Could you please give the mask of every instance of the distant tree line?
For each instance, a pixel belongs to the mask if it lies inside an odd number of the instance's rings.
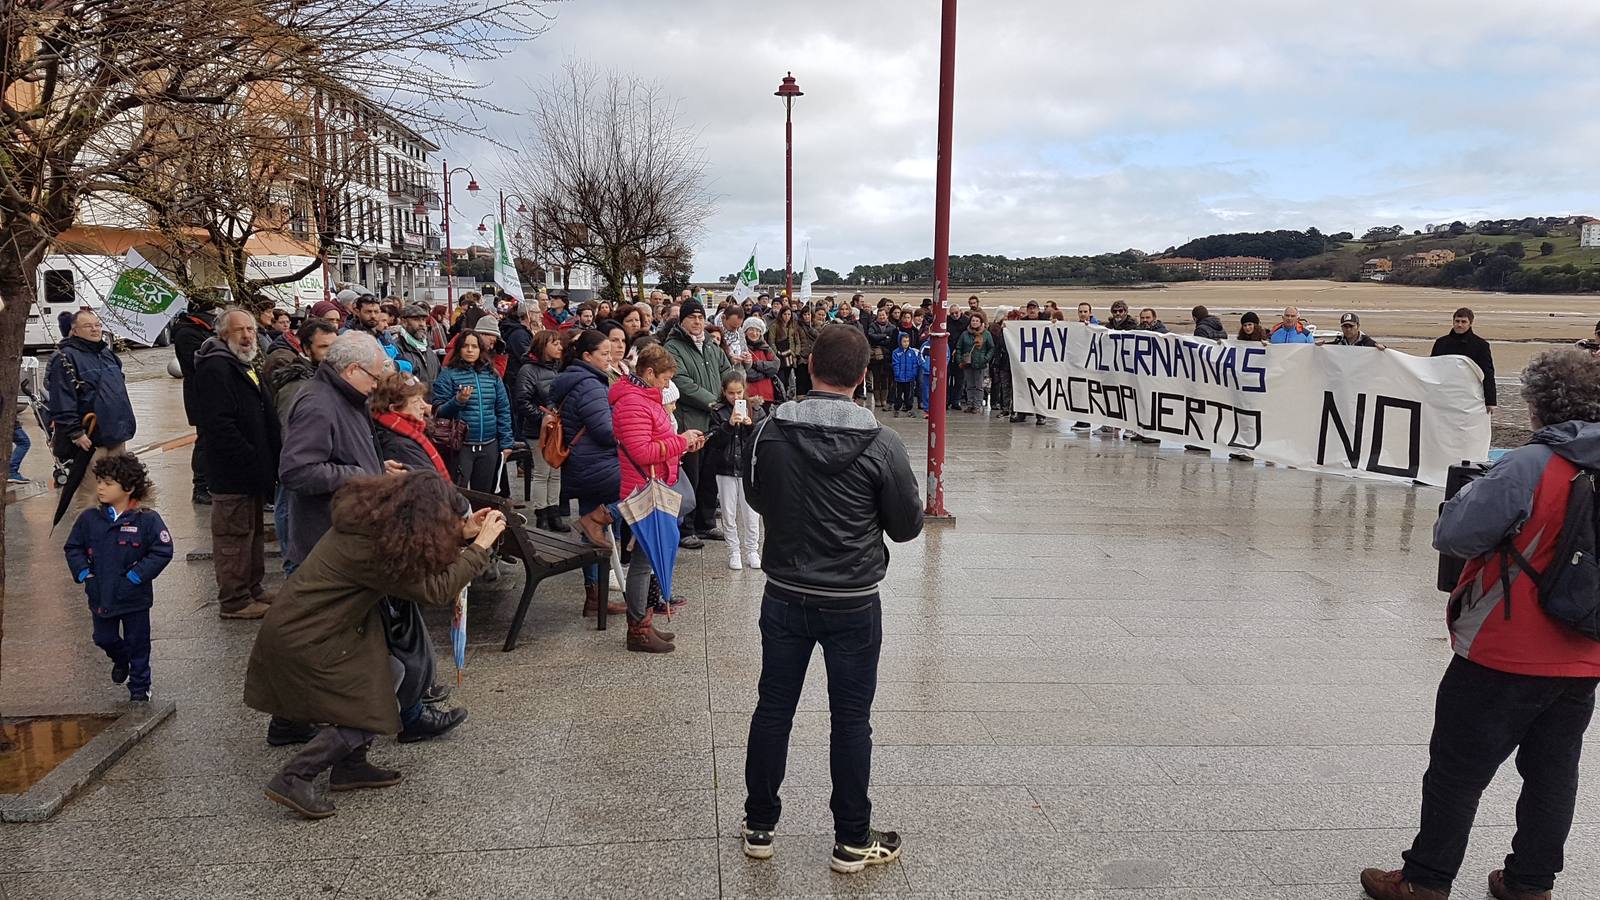
[[[1324,253],[1332,241],[1351,238],[1347,232],[1329,238],[1313,227],[1305,231],[1283,230],[1212,235],[1195,239],[1172,249],[1163,255],[1193,258],[1202,260],[1231,256],[1260,257],[1276,262],[1291,259],[1303,259]]]
[[[1013,258],[1000,255],[974,254],[950,257],[950,284],[1006,284],[1119,285],[1145,282],[1192,280],[1200,277],[1193,273],[1171,272],[1150,262],[1147,255],[1135,250],[1089,256],[1056,256]],[[934,260],[930,257],[898,263],[855,266],[845,278],[844,283],[854,285],[932,284]]]

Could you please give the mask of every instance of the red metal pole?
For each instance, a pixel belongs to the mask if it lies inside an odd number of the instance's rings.
[[[949,227],[951,195],[953,110],[957,0],[943,0],[939,92],[938,149],[936,179],[934,271],[936,299],[931,330],[932,382],[929,401],[926,516],[950,518],[944,506],[943,470],[946,447],[946,416],[949,357],[948,309]]]
[[[444,266],[447,282],[446,288],[447,296],[447,305],[446,316],[452,316],[455,311],[453,291],[453,258],[449,228],[450,206],[450,173],[448,160],[442,160],[443,186],[443,202],[441,220],[444,242]]]
[[[786,280],[786,298],[792,299],[793,294],[792,275],[792,98],[785,97],[786,113]]]

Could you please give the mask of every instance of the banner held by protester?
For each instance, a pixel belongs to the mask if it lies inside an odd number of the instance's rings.
[[[1417,358],[1398,352],[1355,347],[1263,346],[1141,331],[1112,331],[1083,323],[1006,322],[1005,336],[1015,379],[1015,411],[1128,428],[1144,434],[1306,469],[1442,485],[1449,465],[1488,457],[1490,422],[1484,403],[1481,371],[1464,357]]]
[[[127,268],[121,274],[104,300],[104,314],[115,323],[113,333],[122,338],[144,345],[152,345],[169,322],[186,308],[187,300],[181,292],[135,249],[130,248],[126,257]]]

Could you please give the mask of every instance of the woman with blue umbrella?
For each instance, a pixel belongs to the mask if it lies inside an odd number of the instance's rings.
[[[663,391],[676,373],[676,363],[665,348],[655,343],[640,350],[632,372],[612,386],[609,393],[620,474],[620,501],[640,550],[631,556],[624,595],[628,620],[627,650],[638,652],[661,653],[674,651],[671,634],[653,628],[653,610],[647,602],[652,575],[658,577],[665,595],[671,596],[672,565],[678,548],[678,520],[687,511],[681,505],[694,491],[673,490],[681,478],[680,459],[705,445],[705,437],[698,429],[678,433],[663,404]]]

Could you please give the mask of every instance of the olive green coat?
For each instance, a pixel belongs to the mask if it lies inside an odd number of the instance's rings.
[[[707,339],[697,348],[692,339],[680,326],[675,326],[665,342],[665,347],[677,364],[677,371],[673,380],[680,393],[676,411],[678,424],[682,430],[696,429],[704,431],[709,425],[712,408],[720,401],[722,392],[722,377],[733,367],[727,355],[717,343]]]
[[[336,520],[279,594],[264,617],[249,660],[243,699],[250,708],[295,721],[339,725],[381,734],[396,734],[401,726],[380,604],[385,595],[434,606],[450,605],[467,584],[488,566],[489,553],[472,544],[450,566],[420,581],[400,581],[373,561],[373,536],[351,530]]]

